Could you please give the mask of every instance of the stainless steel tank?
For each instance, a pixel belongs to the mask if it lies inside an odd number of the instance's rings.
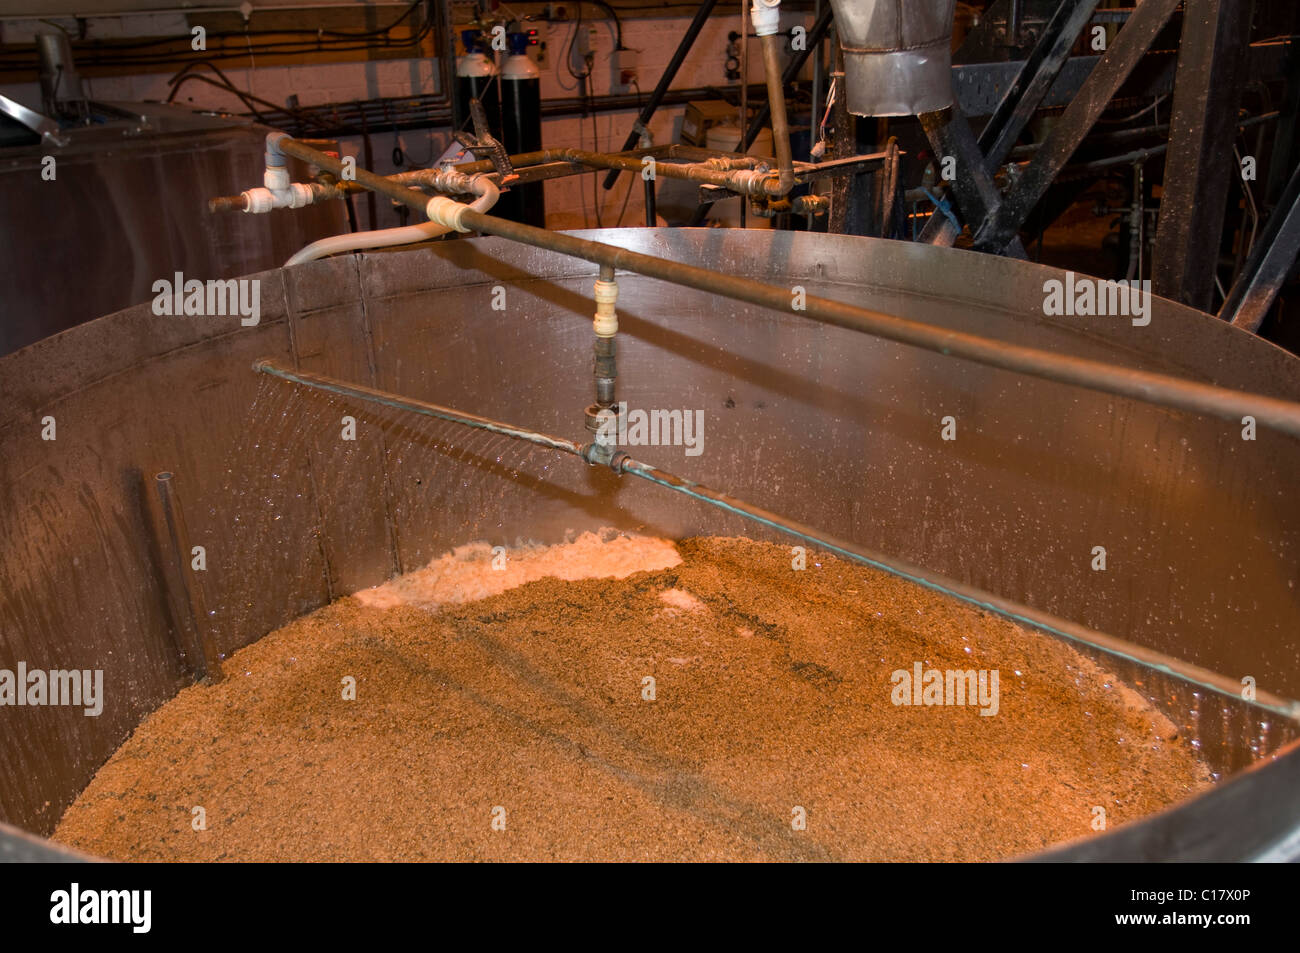
[[[200,114],[179,106],[151,103],[95,104],[103,121],[64,129],[65,145],[0,143],[0,220],[8,224],[0,234],[0,319],[0,355],[111,311],[153,299],[152,282],[180,271],[188,278],[222,279],[277,266],[309,242],[347,230],[343,206],[338,202],[275,215],[209,215],[206,209],[208,196],[234,194],[262,184],[265,127],[240,119]],[[296,181],[307,178],[307,166],[294,160]]]
[[[344,456],[322,465],[334,423],[289,459],[276,452],[277,435],[298,426],[261,387],[288,387],[251,372],[258,357],[580,439],[591,386],[591,265],[496,239],[475,239],[262,272],[261,323],[155,316],[146,304],[50,337],[0,361],[0,668],[103,668],[107,703],[99,718],[61,707],[0,709],[0,856],[46,856],[60,849],[39,840],[139,721],[188,682],[152,479],[170,471],[192,540],[207,549],[200,622],[227,654],[341,594],[379,582],[470,540],[556,542],[568,531],[611,525],[677,535],[754,532],[735,518],[559,456],[525,468],[471,443],[439,449],[435,470],[371,427]],[[976,365],[630,275],[620,276],[620,395],[641,406],[705,408],[707,438],[702,456],[639,454],[679,473],[860,544],[1041,610],[1294,699],[1300,697],[1300,502],[1291,489],[1300,461],[1297,440],[1263,430],[1246,442],[1238,426]],[[1054,269],[962,251],[869,239],[773,231],[620,229],[583,236],[1017,343],[1300,401],[1300,361],[1259,339],[1169,301],[1155,300],[1149,326],[1115,318],[1044,317],[1044,281],[1066,277]],[[1066,858],[1242,858],[1300,852],[1300,758],[1294,722],[1108,657],[1187,730],[1205,731],[1206,757],[1231,780],[1163,815],[1063,849]],[[958,440],[940,439],[943,416],[958,418]],[[1090,569],[1096,545],[1108,549],[1107,572]],[[57,440],[40,439],[46,417],[57,421]],[[505,288],[506,310],[492,309],[496,287]]]

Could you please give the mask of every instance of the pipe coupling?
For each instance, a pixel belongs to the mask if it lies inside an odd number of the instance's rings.
[[[301,208],[313,204],[317,197],[317,192],[312,185],[300,183],[291,183],[285,188],[273,190],[268,188],[253,188],[240,193],[244,201],[243,211],[247,213],[262,214],[277,208]]]
[[[461,221],[468,206],[445,196],[435,196],[428,201],[426,208],[426,214],[431,221],[459,232],[468,232],[472,229],[462,225]]]
[[[594,332],[599,337],[612,337],[617,334],[618,328],[616,305],[618,294],[618,286],[616,281],[608,281],[599,278],[594,284],[594,296],[597,306],[594,319]]]
[[[482,194],[474,187],[474,182],[479,176],[472,176],[450,169],[441,169],[421,174],[419,181],[436,191],[451,194]]]
[[[753,170],[737,170],[730,173],[728,179],[730,188],[737,193],[753,197],[761,197],[769,194],[772,190],[769,186],[769,179],[775,184],[778,177],[766,169],[755,169]]]
[[[779,8],[780,0],[754,0],[749,14],[757,36],[761,37],[778,33],[780,26],[780,12]]]
[[[291,180],[287,167],[283,165],[274,166],[268,163],[264,175],[264,187],[273,192],[281,192],[287,190],[291,184]]]

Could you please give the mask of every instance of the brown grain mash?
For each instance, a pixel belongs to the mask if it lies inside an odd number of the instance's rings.
[[[1109,828],[1183,799],[1210,783],[1208,771],[1165,717],[1065,644],[868,568],[810,552],[806,570],[793,571],[790,548],[742,539],[694,538],[676,544],[679,554],[625,578],[535,579],[469,602],[374,598],[395,585],[339,600],[272,633],[226,660],[224,682],[187,688],[145,720],[65,814],[54,839],[103,856],[137,860],[721,860],[967,860],[1005,857],[1093,833],[1094,807],[1105,807]],[[978,706],[895,706],[891,673],[918,663],[940,670],[999,670],[998,714],[981,717]],[[486,551],[465,550],[424,571],[439,576],[454,559],[478,572],[491,572]],[[195,807],[202,807],[207,829],[194,831]],[[356,700],[343,698],[348,676],[356,680]]]

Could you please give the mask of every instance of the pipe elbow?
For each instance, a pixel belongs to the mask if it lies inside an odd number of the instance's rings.
[[[272,167],[283,167],[287,165],[287,155],[281,150],[281,143],[290,138],[287,134],[281,131],[271,131],[266,137],[265,159],[268,169]]]
[[[786,196],[793,189],[795,182],[792,170],[783,169],[777,172],[765,174],[761,181],[761,187],[756,193],[750,192],[755,197],[765,197],[778,198]]]
[[[469,181],[470,192],[477,197],[468,207],[478,212],[487,212],[496,204],[500,196],[499,187],[485,174],[480,173],[471,177]]]

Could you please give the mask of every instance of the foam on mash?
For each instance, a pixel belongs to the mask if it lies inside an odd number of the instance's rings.
[[[601,533],[585,532],[569,543],[528,546],[509,549],[504,569],[493,569],[492,547],[487,543],[468,544],[432,561],[427,567],[399,576],[381,585],[359,591],[353,595],[366,606],[383,609],[409,604],[430,610],[442,605],[464,603],[491,596],[548,576],[568,581],[596,578],[625,578],[635,573],[670,568],[683,562],[673,542],[665,539],[632,535],[610,535],[610,530]]]

